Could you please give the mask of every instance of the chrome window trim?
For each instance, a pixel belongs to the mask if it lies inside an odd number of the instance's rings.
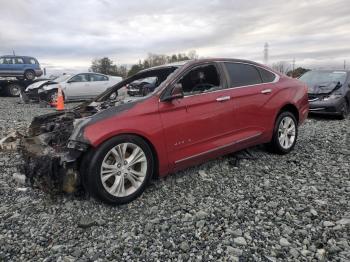
[[[215,61],[213,62],[208,62],[201,64],[203,65],[213,63],[229,63],[244,64],[260,68],[269,72],[275,75],[275,77],[274,81],[270,82],[256,84],[250,85],[237,86],[237,87],[224,88],[207,92],[200,93],[191,95],[184,95],[183,99],[184,98],[200,95],[203,95],[217,92],[222,91],[235,89],[239,89],[249,87],[253,87],[259,85],[274,84],[280,81],[280,76],[274,72],[263,67],[258,65],[256,65],[249,63],[241,62],[221,61]],[[174,82],[176,83],[182,77],[196,66],[192,67],[187,71],[187,69],[182,76],[175,81],[174,81],[170,84],[171,86]]]
[[[161,102],[161,97],[167,88],[173,85],[177,82],[186,74],[194,68],[198,66],[202,66],[210,64],[214,64],[216,68],[218,67],[217,63],[228,63],[245,64],[263,69],[275,75],[275,77],[274,81],[270,82],[263,83],[250,85],[240,86],[236,87],[224,88],[208,92],[195,94],[191,95],[183,95],[185,96],[180,99],[183,99],[189,97],[208,94],[222,91],[227,90],[253,87],[259,85],[273,84],[278,83],[281,78],[279,74],[276,73],[269,69],[257,64],[256,65],[251,63],[246,62],[234,61],[220,60],[217,60],[213,61],[207,61],[194,65],[188,67],[190,68],[185,69],[181,74],[167,84],[157,92],[153,93],[159,95],[159,102]],[[223,70],[222,68],[221,71]],[[217,72],[220,73],[222,72]]]
[[[259,136],[262,135],[262,132],[259,132],[251,136],[235,141],[229,144],[220,146],[203,152],[175,161],[175,164],[177,164],[191,159],[196,158],[203,155],[211,153],[216,151],[230,147],[236,144],[238,144],[254,138]]]

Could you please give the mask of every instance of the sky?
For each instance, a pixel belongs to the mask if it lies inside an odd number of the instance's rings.
[[[195,50],[200,57],[225,57],[247,59],[263,63],[263,50],[265,42],[269,43],[269,64],[279,61],[293,62],[294,57],[297,65],[312,68],[343,68],[345,59],[350,69],[350,0],[225,0],[156,0],[69,0],[0,0],[0,55],[9,54],[14,50],[17,55],[28,55],[37,57],[42,66],[49,71],[87,70],[94,58],[109,57],[116,63],[130,65],[146,57],[148,53],[165,54],[181,53]]]

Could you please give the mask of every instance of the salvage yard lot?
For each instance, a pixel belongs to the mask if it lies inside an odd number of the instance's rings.
[[[250,149],[250,154],[244,152],[224,157],[152,182],[143,195],[127,206],[111,207],[84,196],[55,195],[18,184],[13,178],[13,174],[18,173],[17,167],[22,163],[19,153],[0,152],[0,260],[37,261],[47,258],[51,261],[62,259],[66,261],[83,260],[165,260],[169,259],[192,260],[219,260],[286,261],[307,261],[311,258],[346,261],[350,261],[350,117],[343,121],[327,118],[310,118],[300,129],[299,138],[295,148],[289,155],[281,156],[267,153],[262,146]],[[18,98],[8,98],[0,97],[0,137],[7,135],[10,131],[17,130],[24,132],[33,116],[54,111],[37,106],[18,104]],[[23,192],[17,188],[28,187]]]

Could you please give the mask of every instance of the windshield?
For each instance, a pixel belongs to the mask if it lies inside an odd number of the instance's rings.
[[[339,82],[342,86],[346,80],[346,72],[342,71],[310,71],[308,72],[307,72],[298,79],[300,80],[307,84],[309,88],[312,88],[316,86],[321,86],[328,85],[333,83],[335,84]]]
[[[155,92],[160,85],[172,74],[180,67],[178,66],[165,66],[160,68],[156,68],[141,72],[119,83],[113,87],[109,89],[98,97],[94,100],[99,102],[109,100],[118,100],[131,101]]]
[[[72,75],[68,74],[64,74],[64,75],[59,76],[53,80],[56,82],[62,82],[70,78]]]

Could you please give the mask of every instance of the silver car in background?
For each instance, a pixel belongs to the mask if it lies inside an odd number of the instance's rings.
[[[59,86],[61,88],[64,96],[65,101],[76,101],[85,100],[93,98],[97,96],[109,88],[113,86],[122,80],[121,77],[105,75],[104,74],[94,73],[88,72],[90,73],[64,74],[53,80],[49,80],[39,81],[27,87],[25,91],[25,95],[31,100],[36,100],[43,101],[52,102],[56,101],[58,88]]]

